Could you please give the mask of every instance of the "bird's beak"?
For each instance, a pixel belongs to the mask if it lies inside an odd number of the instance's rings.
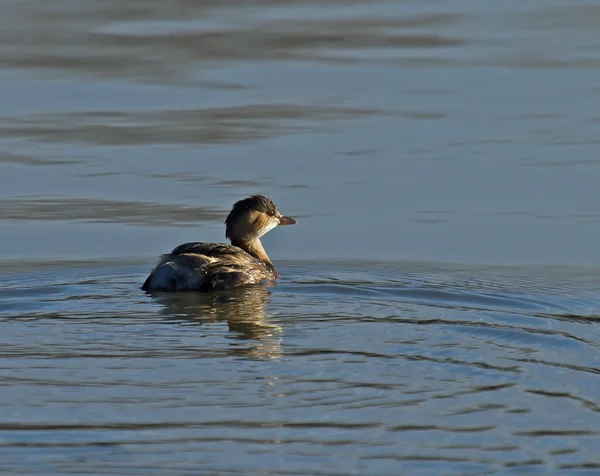
[[[297,223],[297,221],[289,217],[285,216],[281,216],[279,219],[279,225],[293,225]]]

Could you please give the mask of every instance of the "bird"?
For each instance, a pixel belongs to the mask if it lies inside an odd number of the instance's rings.
[[[193,291],[207,292],[232,289],[255,284],[267,286],[273,286],[280,276],[262,245],[260,238],[277,226],[298,224],[295,219],[282,215],[272,200],[264,195],[253,195],[235,202],[225,221],[227,237],[232,244],[220,243],[192,242],[179,245],[167,254],[161,255],[158,262],[140,289],[147,292],[158,291],[164,292]]]

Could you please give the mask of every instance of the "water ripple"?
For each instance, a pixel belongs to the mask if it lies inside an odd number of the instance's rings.
[[[4,390],[0,411],[0,455],[9,467],[25,467],[18,457],[38,455],[38,465],[51,460],[65,466],[80,451],[92,462],[104,461],[106,473],[124,471],[124,449],[142,459],[186,472],[193,465],[205,465],[212,472],[251,472],[277,453],[307,469],[317,460],[327,461],[333,449],[354,465],[379,468],[382,475],[393,461],[419,470],[483,472],[548,465],[570,468],[594,468],[600,416],[596,395],[600,388],[600,331],[594,320],[600,306],[597,270],[565,269],[559,282],[534,268],[484,268],[418,263],[349,265],[292,263],[279,266],[285,279],[273,289],[254,288],[212,295],[146,296],[138,289],[148,266],[108,263],[39,263],[28,270],[6,263],[0,276],[0,387]],[[173,453],[191,456],[185,465],[170,466],[166,459]],[[244,463],[231,465],[224,454],[244,454]],[[79,463],[80,472],[89,472],[87,463]]]

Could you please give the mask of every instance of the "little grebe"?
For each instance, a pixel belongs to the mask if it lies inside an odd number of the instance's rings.
[[[262,195],[255,195],[236,202],[226,219],[226,237],[230,239],[232,245],[224,244],[195,242],[179,245],[169,254],[162,255],[158,263],[141,288],[146,291],[207,291],[228,289],[251,284],[273,285],[278,278],[278,274],[261,243],[260,237],[279,225],[292,225],[297,223],[294,219],[281,215],[272,200]]]

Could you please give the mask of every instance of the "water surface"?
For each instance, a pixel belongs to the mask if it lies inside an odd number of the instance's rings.
[[[286,263],[280,267],[284,280],[276,289],[250,288],[221,294],[144,296],[138,289],[147,265],[52,263],[29,271],[5,269],[0,282],[2,385],[0,467],[8,473],[49,474],[134,474],[148,470],[158,473],[201,474],[390,474],[398,471],[425,474],[490,474],[498,472],[545,472],[576,469],[593,474],[598,471],[600,364],[599,270],[570,268],[497,268],[419,263]]]
[[[0,221],[0,256],[51,259],[156,255],[156,250],[193,240],[223,240],[222,217],[233,201],[248,193],[269,193],[289,215],[301,215],[305,226],[286,234],[286,250],[270,248],[281,257],[299,259],[352,257],[485,263],[600,264],[595,244],[600,233],[597,184],[599,27],[600,13],[595,1],[510,1],[495,5],[472,0],[411,2],[324,1],[246,2],[185,1],[135,3],[58,0],[51,2],[28,1],[2,2],[0,65],[3,106],[0,116]]]
[[[481,2],[327,0],[121,2],[8,0],[0,3],[0,329],[0,471],[10,474],[293,474],[297,475],[400,474],[599,474],[600,336],[598,169],[600,10],[596,2],[557,0]],[[278,287],[212,295],[147,296],[138,289],[158,255],[185,241],[224,241],[224,218],[233,201],[251,193],[266,193],[300,225],[270,232],[264,244],[284,278]]]

